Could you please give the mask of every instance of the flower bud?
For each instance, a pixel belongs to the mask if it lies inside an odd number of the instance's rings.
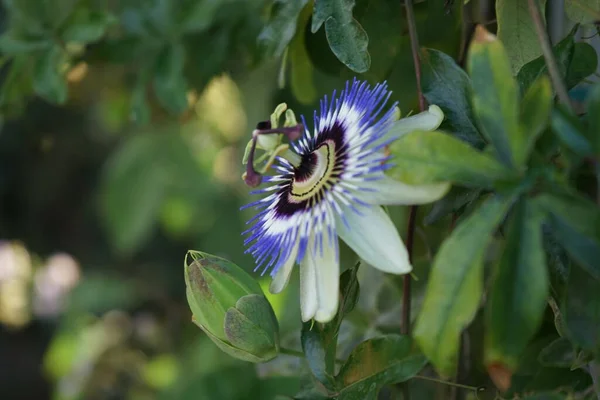
[[[227,260],[201,252],[189,252],[194,260],[188,264],[186,259],[185,267],[186,291],[188,302],[193,314],[193,322],[203,330],[220,349],[232,356],[249,362],[265,362],[277,356],[279,349],[279,327],[271,305],[265,297],[258,283],[241,268]]]

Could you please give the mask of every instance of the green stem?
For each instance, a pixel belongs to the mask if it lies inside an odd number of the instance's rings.
[[[553,86],[557,93],[560,102],[570,110],[572,110],[570,101],[566,87],[562,79],[548,36],[541,12],[537,0],[528,0],[529,10],[542,50],[543,54]]]

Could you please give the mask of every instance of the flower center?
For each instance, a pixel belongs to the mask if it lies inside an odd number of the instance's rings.
[[[329,182],[335,165],[335,143],[329,140],[322,143],[315,151],[304,157],[300,166],[296,168],[295,174],[289,194],[289,202],[299,203],[308,199],[320,192],[321,188]]]

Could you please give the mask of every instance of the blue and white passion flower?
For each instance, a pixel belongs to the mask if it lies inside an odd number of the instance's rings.
[[[386,108],[391,93],[385,83],[371,87],[368,83],[353,80],[338,96],[334,93],[330,100],[326,96],[320,103],[320,111],[314,113],[314,131],[310,131],[303,116],[301,125],[279,129],[291,139],[290,149],[275,159],[274,175],[260,176],[252,173],[252,156],[249,162],[250,177],[245,180],[253,186],[263,183],[267,186],[252,193],[265,196],[243,208],[252,207],[259,211],[248,223],[252,225],[245,233],[247,250],[255,259],[257,269],[270,272],[273,279],[269,289],[273,293],[279,293],[286,287],[295,263],[300,265],[301,313],[303,321],[329,322],[336,315],[339,301],[339,276],[340,272],[338,236],[362,259],[375,268],[394,274],[405,274],[411,272],[412,268],[406,249],[397,230],[381,205],[414,205],[434,202],[446,194],[450,185],[446,183],[411,185],[394,180],[384,174],[392,166],[393,156],[385,152],[386,146],[405,134],[417,130],[436,130],[444,118],[440,108],[432,104],[428,111],[398,120],[396,103]],[[264,133],[272,133],[278,129],[265,129]],[[261,134],[256,129],[254,135]]]

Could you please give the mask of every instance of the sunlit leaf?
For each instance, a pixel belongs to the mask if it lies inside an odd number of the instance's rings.
[[[340,370],[336,380],[340,388],[338,400],[374,400],[382,386],[405,381],[417,374],[425,365],[427,361],[422,354],[413,349],[410,337],[397,335],[389,335],[372,339],[361,343],[354,349]]]
[[[494,267],[494,274],[486,307],[486,322],[485,355],[486,365],[504,365],[512,372],[517,368],[518,361],[529,341],[537,331],[542,321],[549,289],[549,282],[542,240],[542,225],[544,214],[535,202],[527,201],[520,201],[515,208],[506,232],[506,244]]]
[[[519,150],[521,143],[521,134],[518,127],[519,107],[519,97],[517,85],[512,76],[507,55],[501,42],[481,26],[478,26],[469,51],[468,68],[473,83],[473,106],[477,117],[481,125],[482,132],[493,146],[499,160],[507,166],[518,167],[514,155]]]
[[[414,334],[415,340],[439,373],[443,376],[453,376],[457,366],[460,333],[473,318],[479,305],[483,289],[483,262],[487,247],[497,226],[505,216],[513,201],[510,197],[493,196],[464,220],[443,243],[434,260],[428,283],[424,302],[415,327]]]
[[[452,181],[470,187],[490,187],[496,181],[510,176],[510,172],[490,155],[479,151],[451,135],[436,131],[430,132],[415,131],[402,137],[391,145],[390,149],[394,157],[394,166],[389,170],[389,175],[406,183],[417,184],[446,181]]]

